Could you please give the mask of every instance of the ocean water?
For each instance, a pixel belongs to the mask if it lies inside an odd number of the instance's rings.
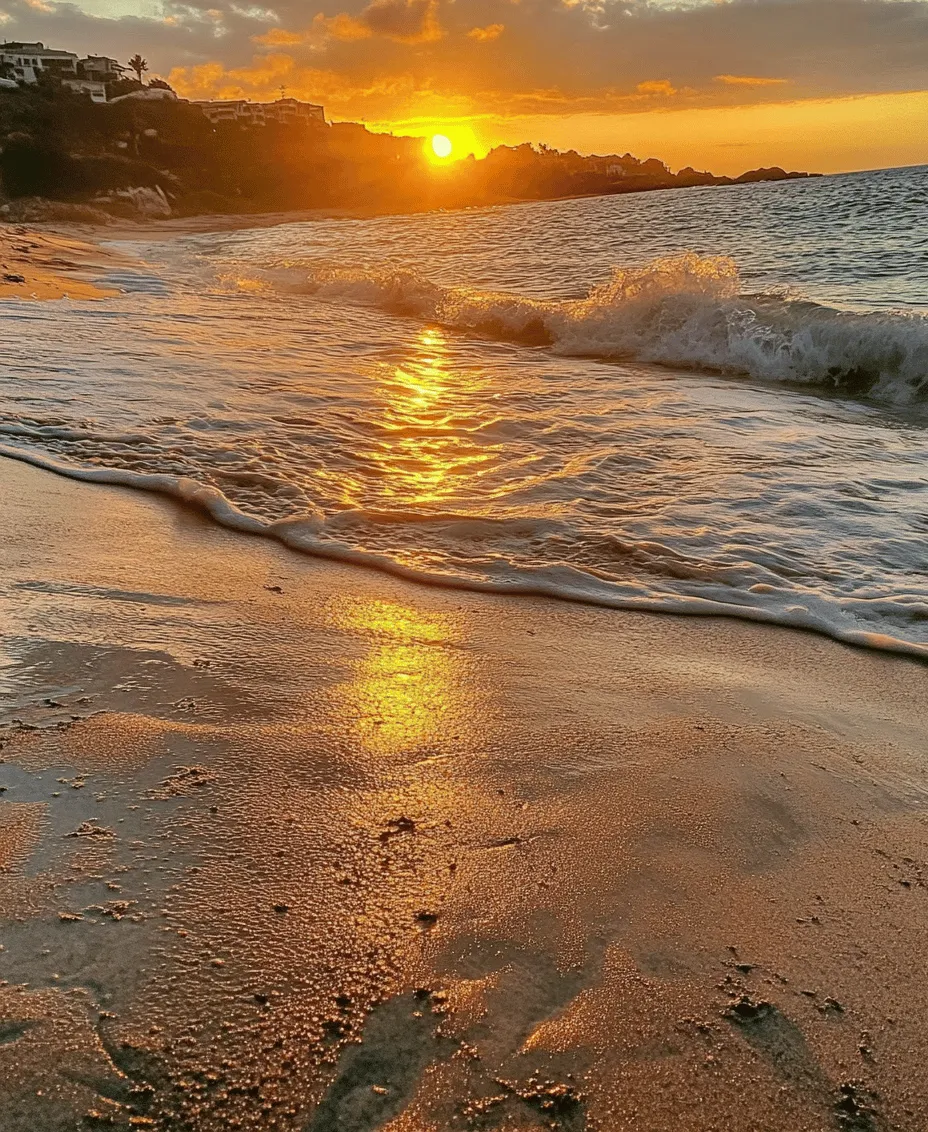
[[[317,221],[123,244],[140,262],[110,277],[120,295],[96,303],[0,301],[0,451],[82,478],[166,492],[202,507],[220,523],[279,539],[301,552],[356,561],[432,584],[542,594],[620,608],[738,617],[812,629],[853,644],[928,656],[928,167],[774,184],[685,190],[352,221]]]

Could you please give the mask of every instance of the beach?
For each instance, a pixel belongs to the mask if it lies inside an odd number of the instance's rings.
[[[104,267],[118,262],[118,256],[101,250],[94,239],[87,236],[77,227],[50,228],[0,223],[0,299],[51,300],[66,298],[81,301],[105,297],[116,292],[95,281]]]
[[[451,1128],[697,1130],[923,1129],[927,1122],[924,941],[928,920],[925,665],[781,627],[600,609],[539,598],[456,592],[408,583],[375,570],[323,561],[221,527],[159,496],[77,482],[3,459],[0,808],[4,923],[0,956],[0,1108],[4,1132],[101,1127],[408,1130]]]
[[[919,280],[905,257],[893,282],[913,310],[889,306],[887,281],[863,250],[848,268],[827,229],[811,257],[820,219],[890,191],[904,205],[914,174],[888,173],[701,197],[697,191],[377,219],[280,216],[247,228],[225,221],[0,230],[0,310],[6,344],[0,386],[0,1132],[151,1128],[160,1132],[542,1132],[925,1132],[928,1100],[924,939],[928,925],[928,744],[923,501],[928,497]],[[675,250],[697,221],[708,245],[703,254]],[[786,295],[794,270],[811,297]],[[892,247],[910,239],[902,213]]]

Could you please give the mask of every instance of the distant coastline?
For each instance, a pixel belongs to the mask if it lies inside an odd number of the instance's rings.
[[[166,84],[155,87],[119,80],[131,89],[102,104],[74,87],[51,79],[0,89],[0,217],[15,222],[78,222],[102,224],[125,220],[222,215],[249,217],[284,212],[321,210],[325,215],[366,216],[633,193],[685,187],[716,186],[799,179],[817,175],[774,167],[750,170],[734,178],[687,167],[675,172],[656,158],[641,159],[629,153],[587,156],[534,145],[498,146],[479,160],[473,156],[438,164],[430,160],[425,139],[373,133],[358,123],[327,123],[320,107],[305,104],[313,113],[237,114],[224,119],[198,104],[178,99]]]

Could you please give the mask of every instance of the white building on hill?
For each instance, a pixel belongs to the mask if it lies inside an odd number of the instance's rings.
[[[78,62],[79,73],[87,80],[105,81],[122,77],[127,69],[116,60],[108,57],[98,56],[88,56]]]
[[[77,77],[79,56],[74,53],[47,48],[40,42],[9,42],[0,45],[0,65],[5,64],[12,70],[11,78],[29,84],[37,83],[40,73],[48,72],[61,77]]]
[[[101,81],[95,81],[81,78],[75,79],[63,78],[62,84],[79,93],[87,94],[94,103],[107,103],[107,98],[106,84]]]
[[[8,82],[31,85],[37,83],[43,74],[57,77],[66,85],[79,92],[88,94],[94,102],[106,102],[105,82],[121,77],[126,70],[116,59],[100,56],[89,56],[81,60],[76,53],[47,48],[42,42],[7,42],[0,45],[0,73]]]
[[[197,101],[192,104],[197,106],[212,123],[224,121],[235,121],[251,125],[264,125],[271,121],[287,123],[315,121],[325,123],[324,108],[320,105],[303,102],[294,98],[282,98],[272,103],[258,103],[243,99],[228,100]]]

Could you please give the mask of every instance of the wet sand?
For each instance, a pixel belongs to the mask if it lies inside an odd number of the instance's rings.
[[[51,300],[65,298],[84,300],[101,298],[116,293],[95,280],[108,267],[112,267],[117,258],[112,252],[106,252],[74,231],[67,228],[48,229],[16,224],[0,224],[0,299]]]
[[[86,486],[7,459],[0,462],[0,984],[0,1127],[6,1132],[115,1128],[429,1132],[447,1129],[771,1132],[923,1130],[928,1126],[926,931],[928,927],[928,669],[914,662],[845,647],[812,635],[727,621],[636,615],[540,600],[445,592],[295,554],[264,540],[230,533],[167,501],[118,488]]]

